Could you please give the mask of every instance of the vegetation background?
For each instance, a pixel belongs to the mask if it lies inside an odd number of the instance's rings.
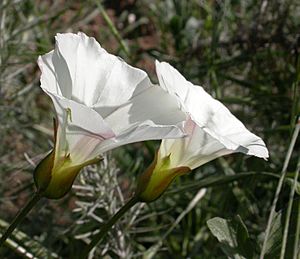
[[[299,139],[293,149],[276,208],[275,219],[271,225],[271,232],[267,241],[264,235],[273,199],[299,113],[300,47],[300,2],[296,0],[139,0],[104,1],[32,0],[0,0],[0,233],[8,224],[34,191],[32,175],[35,165],[53,145],[52,128],[53,107],[50,100],[39,88],[39,71],[36,61],[38,56],[54,49],[54,37],[56,33],[82,31],[98,40],[105,49],[124,58],[128,63],[146,70],[155,83],[154,60],[166,61],[172,64],[189,80],[204,87],[208,92],[221,101],[252,131],[264,139],[270,151],[270,159],[266,161],[243,155],[237,154],[215,160],[174,182],[168,192],[151,204],[139,204],[125,216],[95,251],[94,258],[258,258],[264,239],[267,245],[265,258],[278,258],[286,237],[287,243],[285,258],[292,258],[293,251],[299,250],[300,216],[299,185],[295,185],[299,170]],[[78,178],[72,191],[64,199],[56,201],[44,200],[34,209],[8,242],[6,247],[0,249],[0,258],[74,258],[101,224],[117,211],[131,195],[135,185],[135,179],[151,161],[159,142],[152,141],[125,146],[106,154],[103,163],[85,169]],[[284,230],[288,230],[288,235],[284,236]]]

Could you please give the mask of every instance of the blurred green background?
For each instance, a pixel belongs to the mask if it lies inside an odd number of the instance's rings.
[[[212,95],[223,102],[250,130],[264,139],[270,151],[270,159],[266,161],[238,154],[218,159],[175,181],[164,196],[150,205],[139,204],[123,218],[95,251],[93,258],[258,258],[263,241],[272,202],[299,112],[300,48],[300,2],[296,0],[189,0],[143,0],[99,1],[1,0],[0,5],[0,231],[3,231],[34,190],[32,175],[35,165],[53,145],[52,130],[53,107],[50,100],[39,88],[40,72],[36,63],[37,57],[54,48],[54,37],[56,33],[81,31],[96,38],[106,50],[121,57],[130,64],[146,70],[153,81],[157,82],[154,67],[155,59],[171,63],[190,81],[203,87]],[[117,211],[129,197],[134,189],[136,176],[151,163],[159,142],[152,141],[125,146],[106,154],[103,163],[85,169],[78,178],[72,191],[64,199],[57,201],[42,200],[8,242],[6,247],[0,249],[0,258],[74,258],[101,224]],[[276,209],[276,218],[273,224],[265,258],[279,258],[286,209],[289,200],[293,200],[286,258],[291,258],[297,231],[300,227],[300,187],[293,198],[289,197],[299,157],[299,139],[292,154],[283,186]],[[207,221],[216,217],[225,218],[234,236],[232,240],[218,241],[216,233],[210,230]],[[202,197],[203,188],[207,187],[206,194]]]

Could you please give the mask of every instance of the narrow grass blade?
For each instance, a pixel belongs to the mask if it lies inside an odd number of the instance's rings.
[[[12,233],[11,237],[6,240],[6,245],[16,253],[20,255],[25,258],[31,258],[29,259],[38,258],[59,258],[59,256],[55,253],[50,251],[41,244],[38,242],[34,240],[23,232],[17,229]],[[0,218],[0,232],[4,231],[9,225],[10,224]],[[1,238],[1,233],[0,236]]]
[[[298,122],[295,128],[289,147],[284,163],[279,181],[277,187],[276,191],[269,216],[267,227],[265,232],[265,236],[263,245],[260,256],[260,259],[264,259],[264,257],[266,249],[267,241],[270,233],[271,227],[275,213],[275,209],[284,180],[286,175],[287,169],[293,150],[299,133],[300,127],[299,119]]]

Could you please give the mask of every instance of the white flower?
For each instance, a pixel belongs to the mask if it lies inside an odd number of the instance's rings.
[[[178,139],[163,139],[156,158],[150,166],[139,178],[136,195],[140,201],[150,202],[158,198],[167,188],[174,178],[198,167],[218,157],[236,152],[241,152],[246,154],[264,158],[268,158],[268,151],[262,139],[248,131],[242,123],[234,116],[230,112],[222,103],[216,100],[207,93],[200,86],[196,86],[189,82],[174,68],[170,65],[164,62],[160,63],[156,61],[156,70],[160,85],[164,90],[175,97],[182,110],[186,112],[189,117],[185,125],[186,137]]]
[[[163,140],[157,156],[162,157],[170,156],[170,167],[174,168],[184,166],[194,169],[218,157],[236,152],[240,152],[262,158],[268,158],[268,151],[263,140],[246,129],[244,125],[221,103],[208,94],[201,86],[194,85],[186,80],[177,70],[167,63],[156,61],[156,70],[160,85],[163,89],[176,97],[182,108],[190,117],[189,121],[185,124],[185,129],[189,136],[181,139],[169,139]]]
[[[38,63],[42,71],[41,82],[41,88],[52,98],[59,121],[58,147],[61,155],[69,154],[76,164],[89,160],[106,151],[121,145],[144,140],[177,137],[181,136],[181,125],[185,118],[184,113],[180,112],[175,100],[157,86],[152,85],[146,73],[127,64],[119,58],[106,52],[97,42],[94,38],[87,37],[84,33],[73,34],[68,33],[64,34],[57,34],[55,50],[39,58]]]
[[[129,66],[121,59],[108,53],[95,40],[82,33],[74,34],[68,33],[56,35],[56,45],[54,50],[38,58],[38,63],[42,72],[41,79],[41,87],[51,98],[54,104],[58,120],[56,135],[55,147],[52,153],[53,167],[57,172],[63,168],[75,167],[79,168],[94,161],[96,157],[106,151],[125,144],[146,140],[179,137],[183,135],[183,125],[186,115],[179,108],[175,99],[156,85],[152,85],[145,71]]]

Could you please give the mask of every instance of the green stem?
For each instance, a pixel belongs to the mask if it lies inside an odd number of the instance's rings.
[[[290,192],[290,194],[287,211],[286,213],[285,224],[283,235],[282,244],[281,250],[280,259],[284,259],[285,257],[286,248],[288,236],[289,228],[289,224],[291,220],[290,218],[291,216],[294,199],[294,196],[297,184],[298,184],[298,179],[300,168],[300,157],[299,157],[297,165],[297,167],[294,178],[294,182]]]
[[[127,56],[129,59],[130,57],[130,52],[126,44],[119,33],[117,29],[108,15],[106,11],[102,5],[101,2],[96,0],[95,2],[99,10],[107,24],[110,30],[115,37],[118,41],[121,47]]]
[[[294,244],[293,259],[297,259],[298,254],[298,252],[300,256],[300,251],[299,249],[300,245],[299,241],[300,233],[300,202],[298,199],[297,201],[298,205],[298,209],[297,212],[298,210],[297,222],[295,236]]]
[[[84,250],[83,249],[82,257],[79,258],[87,258],[87,257],[89,253],[104,237],[107,233],[118,220],[131,208],[137,203],[139,202],[139,201],[138,197],[135,196],[129,200],[123,207],[121,207],[117,213],[102,227],[100,232],[94,236],[92,240],[89,245],[88,244]]]
[[[284,163],[279,181],[277,185],[277,186],[274,198],[272,203],[271,210],[269,216],[263,244],[261,252],[259,259],[264,259],[264,256],[267,248],[267,244],[270,233],[273,220],[275,216],[275,210],[277,202],[279,198],[279,195],[281,191],[287,171],[287,168],[294,148],[300,129],[300,118],[299,116],[298,121],[298,122],[294,130],[294,132],[288,149]]]
[[[6,240],[12,233],[16,228],[24,219],[26,216],[36,204],[42,197],[39,193],[35,193],[33,196],[25,206],[23,209],[21,209],[12,222],[9,226],[6,231],[2,236],[0,240],[0,247],[4,244]]]

